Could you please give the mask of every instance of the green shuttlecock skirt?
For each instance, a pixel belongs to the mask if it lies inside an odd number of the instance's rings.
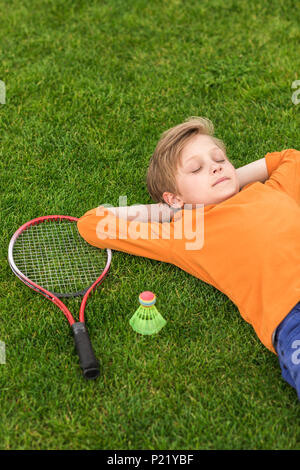
[[[145,307],[141,305],[132,317],[129,322],[132,328],[137,332],[143,335],[149,335],[154,334],[158,332],[166,325],[166,321],[158,311],[155,306]]]

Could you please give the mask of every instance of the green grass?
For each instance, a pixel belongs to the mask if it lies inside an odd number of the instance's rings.
[[[251,326],[243,321],[235,305],[220,292],[171,265],[114,252],[111,272],[103,285],[90,300],[86,311],[88,329],[97,355],[102,361],[102,377],[93,383],[82,379],[68,322],[55,306],[23,285],[11,272],[7,262],[7,248],[11,236],[22,223],[41,215],[58,213],[79,216],[103,202],[118,206],[119,196],[126,195],[128,204],[152,203],[144,184],[148,161],[162,132],[192,115],[208,116],[215,125],[217,136],[225,141],[230,159],[238,167],[264,156],[267,152],[299,147],[299,107],[292,103],[292,81],[299,79],[300,67],[299,44],[299,5],[290,0],[233,1],[215,0],[184,2],[179,0],[89,1],[53,0],[0,1],[1,40],[0,45],[0,79],[6,84],[6,105],[0,105],[1,239],[0,339],[6,343],[6,364],[0,365],[1,408],[0,449],[300,449],[299,404],[295,391],[282,380],[277,358],[260,343]],[[138,295],[143,290],[153,290],[157,296],[157,306],[168,323],[158,335],[145,338],[133,332],[128,321],[138,306]],[[79,306],[71,301],[72,312]]]

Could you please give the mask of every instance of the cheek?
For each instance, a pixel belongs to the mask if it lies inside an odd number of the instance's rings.
[[[188,192],[192,185],[192,178],[188,175],[183,176],[185,177],[179,177],[177,180],[177,187],[180,191],[181,192]]]
[[[237,175],[236,174],[236,170],[234,166],[229,162],[229,166],[232,173],[233,174]]]
[[[234,181],[237,183],[235,184],[239,184],[239,181],[238,176],[235,169],[233,169],[233,175]]]
[[[229,162],[228,161],[228,165],[227,170],[228,168],[230,173],[229,177],[230,176],[234,179],[236,180],[237,179],[237,175],[235,167]]]
[[[234,185],[235,188],[237,192],[240,190],[240,186],[238,177],[235,169],[233,168],[232,174],[232,178]]]

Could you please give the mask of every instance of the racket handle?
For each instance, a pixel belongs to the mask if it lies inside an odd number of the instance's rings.
[[[95,379],[100,374],[99,363],[96,358],[93,350],[92,346],[85,323],[81,322],[76,322],[71,325],[73,332],[75,345],[77,353],[79,357],[80,363],[84,377],[87,379]]]

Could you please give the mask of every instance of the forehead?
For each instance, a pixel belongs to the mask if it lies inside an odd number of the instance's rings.
[[[213,140],[211,136],[205,135],[196,135],[189,139],[186,143],[183,148],[181,154],[181,165],[185,162],[190,158],[195,155],[201,155],[202,153],[206,153],[214,149],[218,149],[219,148]]]

